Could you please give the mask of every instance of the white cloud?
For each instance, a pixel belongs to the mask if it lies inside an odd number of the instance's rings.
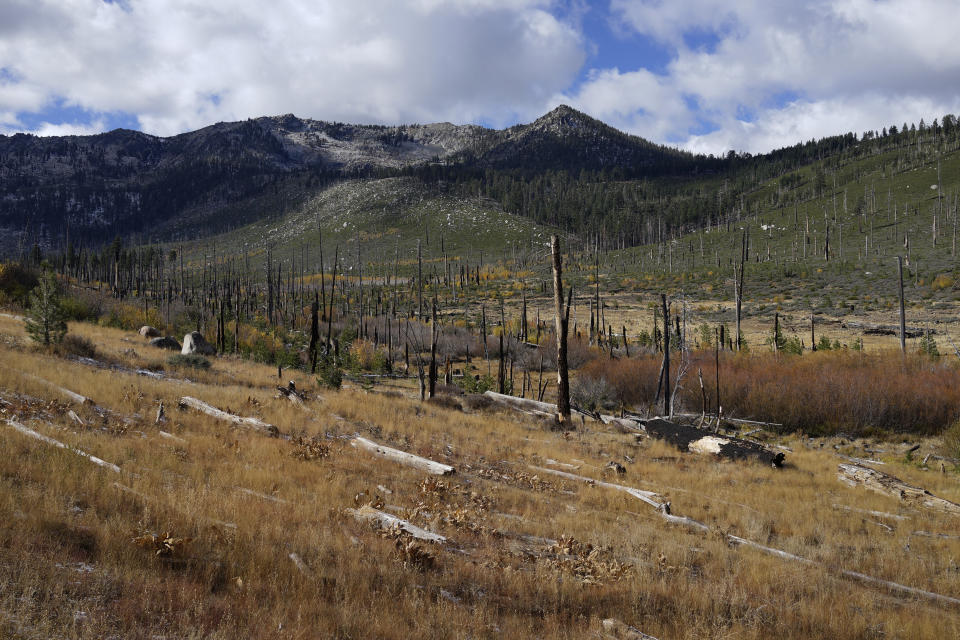
[[[497,124],[537,115],[548,98],[572,83],[585,58],[580,32],[550,13],[551,3],[541,0],[372,0],[349,2],[338,0],[273,0],[267,5],[256,0],[130,0],[122,5],[98,0],[6,0],[0,4],[0,65],[8,78],[0,91],[0,111],[40,113],[56,100],[94,112],[128,112],[136,115],[145,132],[168,135],[214,122],[287,112],[331,120],[378,122],[469,121],[482,118]]]
[[[960,109],[960,59],[952,53],[956,0],[659,0],[612,0],[611,7],[627,29],[657,40],[672,48],[674,56],[663,75],[647,80],[652,90],[635,99],[648,116],[634,122],[622,118],[624,95],[639,95],[634,72],[596,73],[568,99],[591,110],[596,117],[622,123],[633,132],[660,140],[686,140],[686,148],[719,154],[730,148],[758,152],[816,137],[875,129],[891,124],[936,117]],[[689,135],[697,116],[713,123],[720,130],[704,135]]]
[[[672,59],[661,74],[645,68],[642,60],[620,60],[616,67],[592,69],[574,86],[589,49],[607,46],[604,41],[587,42],[581,32],[584,13],[607,9],[576,0],[273,0],[266,4],[255,0],[0,0],[0,132],[23,130],[24,114],[45,113],[58,104],[94,114],[132,113],[146,132],[169,135],[219,121],[291,112],[307,117],[354,122],[486,122],[498,126],[531,119],[565,101],[615,126],[659,142],[678,143],[698,151],[721,153],[730,148],[758,152],[812,138],[960,112],[960,57],[953,55],[955,0],[612,0],[608,7],[618,29],[632,36],[651,38],[670,50]],[[74,128],[91,131],[96,122]]]

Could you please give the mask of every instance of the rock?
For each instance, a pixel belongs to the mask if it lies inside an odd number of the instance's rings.
[[[182,345],[174,338],[170,336],[164,336],[151,339],[148,344],[154,347],[173,350],[180,350]]]
[[[208,342],[201,333],[196,331],[186,334],[184,337],[181,353],[186,354],[215,355],[216,351],[215,347]]]
[[[157,329],[153,327],[148,325],[143,325],[139,330],[139,335],[143,337],[150,338],[161,336],[161,332]]]

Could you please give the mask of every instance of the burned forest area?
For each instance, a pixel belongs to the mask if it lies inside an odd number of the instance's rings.
[[[499,131],[471,126],[366,127],[280,117],[221,124],[167,140],[132,132],[58,138],[0,137],[0,228],[0,448],[0,636],[14,638],[960,638],[960,272],[957,265],[960,129],[953,115],[929,125],[831,137],[760,155],[700,156],[655,145],[562,106],[533,123]]]

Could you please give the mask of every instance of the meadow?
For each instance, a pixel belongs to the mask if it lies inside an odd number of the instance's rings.
[[[16,638],[261,638],[618,637],[600,622],[612,618],[657,638],[940,638],[960,635],[960,543],[957,518],[839,482],[836,465],[851,457],[872,458],[883,471],[958,503],[960,484],[954,464],[941,465],[943,438],[930,435],[865,432],[860,436],[814,437],[789,427],[760,434],[767,444],[788,450],[783,470],[693,454],[591,419],[578,420],[574,431],[557,431],[540,418],[497,406],[482,397],[447,395],[421,403],[411,379],[386,379],[372,386],[348,381],[340,391],[319,388],[309,375],[290,369],[278,381],[276,367],[221,355],[207,371],[173,366],[129,330],[72,322],[69,333],[88,339],[96,351],[91,360],[39,350],[26,338],[19,318],[0,315],[0,447],[0,636]],[[455,474],[435,477],[350,446],[356,435],[455,467]],[[549,473],[548,468],[656,493],[670,501],[671,512],[706,524],[707,531],[669,523],[647,504],[625,492]],[[859,366],[851,354],[809,354],[787,386],[812,378],[825,384]],[[268,437],[177,405],[187,395],[241,416],[254,416],[278,428],[280,437]],[[904,392],[951,393],[952,367],[928,374],[925,364],[907,362],[891,381],[913,380]],[[397,527],[372,526],[349,510],[365,508],[388,513],[447,538],[439,543],[418,541]],[[775,378],[787,364],[757,355],[745,363],[725,354],[731,397],[739,379],[766,371]],[[623,359],[587,364],[647,380],[645,359]],[[306,397],[302,407],[276,392],[290,378]],[[58,448],[13,429],[10,420],[74,448]],[[803,558],[790,559],[731,541],[732,536]],[[851,576],[849,571],[924,591],[926,596]],[[76,449],[118,466],[119,472],[89,463]],[[56,387],[68,389],[95,402],[76,405]],[[605,470],[610,461],[624,466],[623,475]]]

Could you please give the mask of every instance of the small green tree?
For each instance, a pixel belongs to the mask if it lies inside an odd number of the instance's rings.
[[[25,323],[25,328],[29,336],[35,341],[44,345],[57,344],[62,341],[67,331],[64,312],[62,308],[58,284],[53,274],[48,271],[41,278],[38,285],[32,290],[29,297],[30,306]]]

